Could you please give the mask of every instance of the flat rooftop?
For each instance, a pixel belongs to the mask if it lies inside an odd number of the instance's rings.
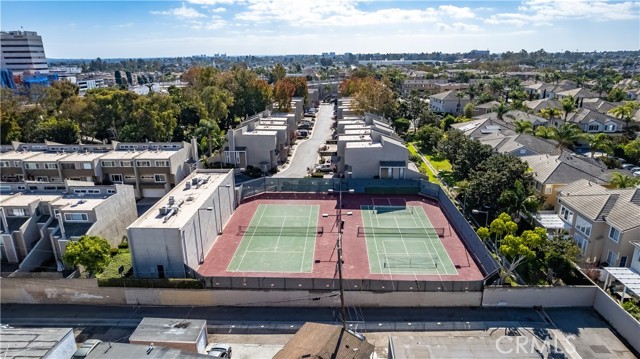
[[[149,346],[145,345],[114,343],[108,343],[104,342],[95,347],[86,357],[86,359],[137,359],[141,358],[154,359],[183,359],[199,358],[204,359],[212,357],[206,355],[197,353],[154,345],[153,350],[147,352]]]
[[[164,159],[168,159],[172,156],[176,154],[180,149],[161,149],[157,150],[149,150],[142,152],[138,157],[137,155],[136,160],[143,160]]]
[[[23,193],[18,195],[12,196],[8,198],[5,195],[0,201],[0,205],[8,207],[25,207],[34,202],[39,201],[49,202],[54,201],[59,198],[63,196],[62,194],[37,194]]]
[[[83,197],[75,196],[66,196],[53,201],[52,205],[57,207],[59,206],[61,210],[78,211],[90,211],[105,202],[106,199],[102,197],[93,197],[81,196]]]
[[[0,153],[0,160],[23,160],[34,156],[42,153],[43,152],[31,151],[10,151],[8,152]]]
[[[256,136],[273,136],[277,135],[277,131],[269,130],[265,130],[255,129],[257,130],[243,132],[243,135]]]
[[[75,152],[77,153],[72,153],[59,161],[64,162],[82,162],[93,161],[105,155],[107,153],[103,152]]]
[[[136,228],[182,228],[194,215],[198,208],[204,208],[208,206],[205,203],[219,186],[224,178],[233,170],[199,170],[192,173],[162,198],[158,201],[147,211],[129,226]],[[165,222],[160,212],[160,208],[168,205],[169,196],[173,196],[176,205],[182,202],[177,213],[172,216]],[[194,176],[200,179],[204,182],[198,187],[192,184],[188,190],[185,183],[191,183]]]
[[[371,141],[371,137],[367,134],[368,135],[339,135],[338,137],[338,141],[357,141],[366,142]]]
[[[111,151],[105,154],[104,153],[100,160],[130,160],[136,157],[144,152],[144,151],[122,150],[114,150],[116,151]]]
[[[347,143],[346,148],[367,148],[382,147],[382,143],[376,142],[351,142]]]
[[[72,328],[34,328],[16,329],[13,328],[9,329],[0,329],[0,358],[42,358],[49,354],[51,350],[57,347],[59,342],[69,336],[73,336]]]
[[[178,342],[187,343],[195,343],[203,329],[206,331],[206,320],[162,318],[144,317],[133,333],[129,338],[129,342],[159,342],[174,343]]]
[[[28,162],[54,162],[58,160],[60,160],[68,156],[69,154],[70,153],[65,153],[59,152],[61,153],[51,152],[42,152],[38,154],[27,159],[25,160]]]

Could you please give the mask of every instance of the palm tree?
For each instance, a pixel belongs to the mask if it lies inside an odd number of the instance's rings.
[[[551,139],[553,136],[554,128],[540,126],[535,129],[534,135],[535,133],[535,136],[547,139]]]
[[[640,105],[636,102],[630,101],[612,109],[611,112],[614,116],[620,119],[625,122],[626,129],[628,130],[631,121],[634,113],[637,108]]]
[[[560,102],[562,107],[562,111],[564,112],[564,121],[566,122],[569,113],[574,111],[577,107],[576,102],[573,96],[568,96],[563,98]]]
[[[579,140],[584,138],[585,135],[578,125],[573,123],[564,123],[557,128],[552,128],[552,134],[551,138],[558,142],[558,147],[563,148],[572,148],[574,143]]]
[[[539,113],[540,116],[550,121],[551,121],[556,118],[559,118],[561,113],[560,112],[557,108],[553,107],[549,107],[540,110]]]
[[[621,174],[618,172],[612,172],[611,177],[610,184],[617,188],[629,188],[633,187],[638,184],[640,184],[640,179],[636,178],[626,175]]]
[[[521,181],[516,180],[512,189],[507,189],[502,192],[498,200],[499,204],[511,215],[515,222],[519,222],[522,213],[526,213],[536,211],[540,206],[540,202],[533,192],[530,187],[525,186]]]
[[[515,131],[520,134],[524,133],[528,134],[532,134],[533,130],[532,123],[528,121],[524,120],[519,120],[514,122],[515,127]]]
[[[503,102],[499,102],[501,103],[497,105],[492,108],[493,111],[496,112],[497,118],[502,121],[503,119],[504,114],[508,112],[509,110],[505,103]]]
[[[221,146],[224,141],[224,134],[220,129],[217,123],[213,121],[205,119],[201,119],[198,127],[195,132],[197,136],[202,138],[201,143],[205,142],[208,149],[208,157],[212,156],[213,152]]]
[[[591,158],[594,158],[595,150],[599,150],[603,151],[608,154],[612,152],[612,143],[611,139],[607,134],[603,133],[599,133],[594,135],[589,135],[587,138],[591,153]]]

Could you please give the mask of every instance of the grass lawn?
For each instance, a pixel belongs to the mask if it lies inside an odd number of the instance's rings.
[[[440,184],[440,181],[430,169],[427,165],[427,164],[422,161],[421,160],[420,167],[420,172],[424,174],[428,175],[429,179],[430,182]],[[419,156],[419,154],[417,150],[412,143],[407,146],[409,151],[412,155]]]
[[[438,171],[451,171],[452,167],[448,160],[445,159],[445,158],[438,154],[432,153],[424,153],[424,155],[435,169]]]

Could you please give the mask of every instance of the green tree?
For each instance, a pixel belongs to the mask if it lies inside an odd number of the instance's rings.
[[[51,117],[46,120],[39,123],[36,128],[37,138],[38,142],[44,142],[44,140],[67,144],[77,143],[79,138],[79,133],[80,127],[72,121],[67,119],[60,119],[53,117]]]
[[[468,118],[472,118],[473,117],[474,107],[473,103],[469,102],[464,107],[463,113],[464,117]]]
[[[205,119],[201,119],[199,125],[195,132],[196,136],[200,138],[199,143],[207,148],[208,148],[208,156],[211,157],[216,150],[220,149],[224,141],[224,134],[216,123],[216,122]],[[204,152],[202,148],[201,147],[201,152]]]
[[[499,250],[502,255],[508,261],[503,261],[503,268],[505,271],[501,274],[500,283],[504,282],[504,278],[510,277],[519,266],[527,261],[536,258],[536,252],[544,243],[547,239],[546,229],[537,226],[534,230],[525,230],[519,237],[511,234],[505,236],[501,243]]]
[[[624,154],[630,158],[633,161],[637,163],[640,162],[640,138],[636,138],[635,140],[629,142],[625,145],[623,147]]]
[[[504,115],[509,111],[508,107],[504,102],[500,102],[498,105],[494,106],[492,110],[496,113],[498,119],[502,121],[503,119],[504,121]]]
[[[273,96],[276,106],[277,111],[285,112],[289,112],[291,109],[291,100],[295,92],[295,85],[288,81],[279,81],[274,84]]]
[[[564,112],[564,120],[566,123],[568,115],[568,114],[572,112],[577,108],[576,103],[576,102],[573,96],[568,96],[563,98],[560,102],[562,109],[563,114]]]
[[[474,139],[466,139],[468,140],[461,143],[461,147],[457,150],[456,157],[452,163],[453,171],[458,180],[468,179],[473,170],[477,168],[479,164],[483,162],[492,156],[494,152],[490,146],[483,144],[479,141]]]
[[[406,134],[409,129],[411,125],[411,121],[405,118],[399,118],[393,121],[393,125],[397,133],[401,135],[406,135]]]
[[[620,119],[625,122],[625,126],[628,131],[630,127],[630,123],[637,108],[640,107],[640,104],[636,102],[630,101],[612,109],[611,112],[614,116]]]
[[[478,165],[476,169],[472,172],[469,178],[469,188],[467,192],[467,204],[468,208],[479,208],[486,207],[493,211],[501,207],[498,200],[505,189],[512,188],[515,182],[519,180],[523,183],[527,183],[530,179],[527,173],[528,165],[515,156],[508,154],[495,154],[486,160]]]
[[[458,152],[462,147],[465,142],[470,140],[465,136],[463,132],[456,129],[451,129],[447,131],[442,140],[437,144],[437,148],[438,152],[442,154],[450,163],[454,163],[458,156]]]
[[[585,135],[578,125],[574,123],[564,123],[556,128],[552,128],[551,138],[557,141],[560,148],[565,148],[572,149],[574,145],[577,141],[585,138]]]
[[[20,106],[17,100],[11,91],[11,90],[2,88],[0,91],[0,144],[8,144],[12,141],[16,141],[20,139],[21,135],[21,129],[19,123],[19,110]]]
[[[514,235],[518,228],[517,224],[512,219],[510,215],[506,213],[502,213],[490,223],[489,228],[485,227],[480,227],[477,231],[478,235],[485,243],[489,247],[497,254],[503,238],[508,235]]]
[[[614,88],[608,93],[607,100],[611,102],[621,102],[625,100],[626,99],[626,95],[625,91],[619,88]]]
[[[106,239],[96,236],[83,235],[78,241],[71,241],[67,244],[65,252],[63,255],[63,262],[68,266],[75,267],[79,265],[83,266],[87,271],[94,274],[100,271],[106,267],[111,259],[110,254],[110,246]]]
[[[612,172],[611,177],[610,184],[617,188],[631,188],[640,183],[640,179],[636,178],[626,175],[624,175],[618,172]]]
[[[559,118],[561,114],[560,110],[554,107],[550,107],[539,110],[539,114],[540,116],[550,121],[552,121],[555,119]]]
[[[272,70],[271,75],[271,83],[275,83],[285,78],[286,74],[286,70],[284,66],[280,63],[277,63]]]
[[[534,135],[535,133],[535,136],[547,139],[551,139],[553,136],[553,132],[554,134],[553,128],[551,127],[538,126],[535,130]]]
[[[124,141],[170,141],[174,130],[177,125],[177,115],[178,111],[177,107],[172,101],[169,95],[155,93],[150,95],[137,97],[134,101],[134,106],[131,118],[119,131],[119,138]]]
[[[432,151],[438,144],[442,140],[444,133],[440,128],[430,125],[426,125],[419,128],[417,132],[415,133],[414,138],[419,144],[421,147],[427,151]]]
[[[533,193],[530,187],[524,185],[521,180],[516,180],[514,184],[513,188],[507,189],[502,192],[498,200],[499,204],[503,207],[500,209],[510,214],[515,221],[519,223],[522,214],[527,214],[536,211],[540,206],[540,202]]]
[[[532,123],[528,121],[524,120],[518,120],[514,122],[516,132],[522,134],[532,134],[533,130]]]
[[[390,117],[395,111],[397,104],[390,84],[386,81],[380,81],[368,76],[367,78],[361,80],[357,90],[353,95],[356,109],[361,113],[367,112],[386,117]]]
[[[606,134],[602,133],[587,135],[588,144],[590,148],[591,154],[591,158],[594,158],[595,152],[597,150],[602,151],[608,154],[612,152],[613,150],[611,138]]]
[[[560,235],[556,235],[551,238],[542,242],[538,256],[543,255],[542,260],[544,264],[544,271],[547,275],[547,284],[559,284],[558,275],[569,273],[573,270],[574,264],[579,259],[581,252],[575,241],[571,236]]]

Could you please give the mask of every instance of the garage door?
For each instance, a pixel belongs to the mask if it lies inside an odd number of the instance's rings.
[[[164,189],[165,188],[143,188],[142,191],[142,197],[149,198],[159,198],[163,197],[166,193]]]

